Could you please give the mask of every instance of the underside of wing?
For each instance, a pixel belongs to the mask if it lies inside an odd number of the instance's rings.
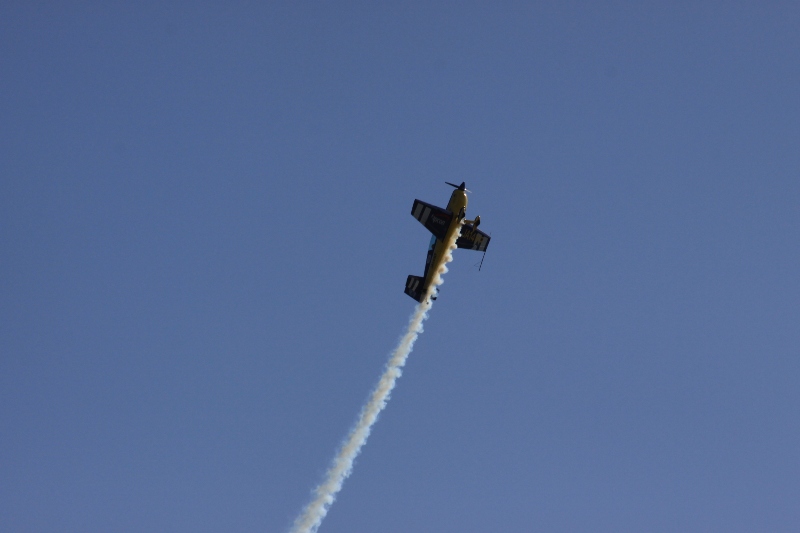
[[[461,234],[456,243],[458,248],[475,250],[485,252],[488,246],[490,239],[488,235],[470,225],[465,224],[461,229]]]
[[[411,214],[421,223],[439,240],[444,240],[454,214],[447,210],[418,200],[415,200],[412,209]]]

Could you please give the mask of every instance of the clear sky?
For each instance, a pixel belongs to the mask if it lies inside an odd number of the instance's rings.
[[[468,216],[478,215],[493,238],[480,273],[476,252],[459,251],[397,388],[321,532],[642,531],[800,531],[800,7],[796,2],[456,2],[382,3],[227,2],[41,3],[9,1],[0,6],[0,530],[12,532],[285,532],[305,504],[370,392],[416,305],[403,291],[407,274],[422,275],[429,234],[409,213],[415,198],[444,206],[452,189],[442,182],[466,182],[471,191]]]

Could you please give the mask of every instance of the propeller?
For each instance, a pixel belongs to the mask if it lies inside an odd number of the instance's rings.
[[[444,182],[447,184],[459,190],[461,190],[467,192],[471,192],[470,190],[466,189],[465,182],[463,182],[459,185],[455,185],[455,184],[448,182]]]

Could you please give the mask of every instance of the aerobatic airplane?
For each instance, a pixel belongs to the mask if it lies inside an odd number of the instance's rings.
[[[409,275],[406,282],[405,293],[417,301],[422,302],[435,274],[435,269],[431,266],[440,264],[446,252],[446,243],[450,241],[455,231],[460,231],[460,235],[456,241],[457,247],[485,252],[491,237],[477,229],[480,223],[480,217],[476,216],[475,220],[465,220],[467,203],[467,190],[463,181],[460,186],[451,183],[445,182],[456,189],[452,194],[446,209],[441,208],[416,199],[413,204],[411,214],[427,228],[433,235],[428,249],[424,273],[422,277]],[[431,298],[436,299],[435,293]]]

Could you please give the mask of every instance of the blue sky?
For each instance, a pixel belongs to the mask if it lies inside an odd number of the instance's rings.
[[[320,531],[363,531],[796,531],[800,526],[800,332],[800,214],[800,8],[792,2],[423,3],[246,3],[28,4],[7,1],[0,9],[0,473],[0,529],[7,531],[285,531],[305,504],[373,386],[415,305],[402,291],[407,274],[422,274],[429,235],[409,214],[414,198],[444,206],[451,190],[442,182],[468,183],[470,208],[493,238],[481,272],[475,252],[459,251],[395,393]]]

